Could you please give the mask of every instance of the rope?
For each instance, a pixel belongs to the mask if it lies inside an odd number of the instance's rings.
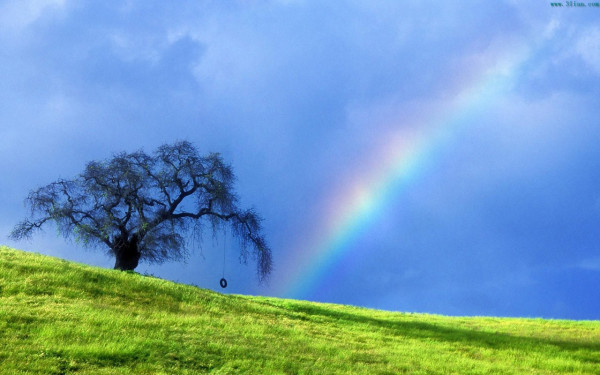
[[[225,273],[226,253],[226,247],[227,233],[226,228],[224,228],[223,251],[223,275],[219,283],[222,288],[226,288],[227,286],[227,281],[225,278]]]
[[[224,243],[223,250],[223,279],[225,276],[225,272],[226,254],[226,246],[227,234],[227,230],[225,227],[224,232],[224,236],[223,245]]]

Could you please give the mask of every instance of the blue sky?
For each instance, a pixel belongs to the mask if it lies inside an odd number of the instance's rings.
[[[265,233],[273,249],[275,269],[268,285],[257,284],[253,264],[239,265],[235,241],[208,235],[187,262],[138,267],[137,271],[217,290],[226,250],[227,292],[278,296],[358,305],[384,309],[457,315],[490,315],[582,319],[600,319],[600,31],[600,8],[552,8],[549,2],[389,1],[144,1],[0,0],[0,169],[4,183],[0,185],[0,233],[7,233],[28,213],[22,202],[31,189],[81,172],[87,161],[104,159],[119,151],[153,150],[159,145],[182,139],[191,140],[202,152],[219,151],[234,167],[241,204],[255,207],[264,216]],[[368,172],[377,169],[389,135],[426,131],[427,118],[480,80],[489,70],[498,73],[504,88],[486,106],[476,107],[466,116],[407,187],[386,197],[383,209],[372,218],[316,283],[299,295],[283,285],[284,281],[299,285],[310,278],[315,267],[296,261],[313,250],[298,245],[323,229],[330,203]],[[27,242],[0,241],[10,246],[106,267],[114,265],[102,250],[85,250],[56,236],[53,227]]]

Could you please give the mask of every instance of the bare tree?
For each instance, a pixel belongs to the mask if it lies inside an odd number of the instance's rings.
[[[14,239],[28,238],[48,222],[54,222],[62,235],[66,238],[72,236],[87,247],[106,246],[110,254],[115,256],[115,269],[134,270],[140,261],[159,263],[169,260],[182,260],[187,254],[185,235],[191,230],[197,232],[208,224],[214,233],[224,225],[228,225],[241,244],[241,260],[247,262],[249,244],[257,264],[257,274],[261,281],[271,272],[272,266],[271,252],[261,232],[261,218],[252,210],[242,210],[237,206],[238,200],[233,191],[234,176],[231,167],[225,163],[219,154],[213,153],[206,156],[200,156],[194,146],[185,140],[171,145],[162,145],[152,156],[140,151],[132,153],[121,153],[106,161],[88,163],[83,173],[71,180],[61,179],[31,192],[26,199],[26,203],[31,209],[31,217],[17,224],[10,236]]]

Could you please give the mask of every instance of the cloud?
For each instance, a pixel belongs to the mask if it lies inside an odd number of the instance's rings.
[[[0,32],[7,29],[13,32],[19,32],[35,22],[46,14],[62,10],[66,8],[67,4],[67,0],[6,0],[0,7]]]
[[[517,86],[523,94],[529,97],[538,97],[549,96],[559,92],[581,93],[586,92],[597,92],[600,85],[600,60],[598,40],[600,30],[591,20],[584,17],[576,20],[566,16],[569,12],[561,12],[555,14],[543,24],[538,20],[539,25],[531,39],[538,41],[532,44],[532,55],[528,62],[521,70]],[[585,12],[591,14],[596,12]]]
[[[600,75],[600,28],[596,27],[592,27],[581,31],[580,37],[574,45],[575,51],[587,65],[590,69],[598,75]]]
[[[600,271],[600,257],[595,257],[597,258],[588,258],[583,260],[576,265],[576,267],[584,270],[593,271]]]

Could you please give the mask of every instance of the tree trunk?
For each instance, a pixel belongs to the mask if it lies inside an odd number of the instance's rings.
[[[137,236],[134,234],[130,240],[119,241],[113,250],[115,257],[115,264],[114,269],[123,270],[123,271],[134,270],[138,265],[141,254],[138,249],[138,245]]]

